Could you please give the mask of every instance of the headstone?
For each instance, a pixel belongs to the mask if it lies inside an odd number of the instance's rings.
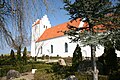
[[[64,66],[66,66],[66,64],[64,60],[65,59],[59,59],[58,61],[59,65]]]
[[[14,70],[9,70],[7,74],[7,80],[10,80],[15,78],[19,78],[20,77],[20,73],[18,71]]]
[[[38,69],[32,69],[32,74],[35,74],[35,71]]]
[[[66,80],[78,80],[74,75],[70,75]]]

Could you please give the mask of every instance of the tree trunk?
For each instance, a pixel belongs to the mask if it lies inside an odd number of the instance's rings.
[[[93,66],[92,70],[93,68],[92,74],[93,72],[93,80],[98,80],[98,72],[96,64],[96,58],[95,54],[96,48],[94,45],[91,45],[91,59]]]

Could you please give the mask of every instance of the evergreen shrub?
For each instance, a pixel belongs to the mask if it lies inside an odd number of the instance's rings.
[[[77,72],[76,71],[75,75],[78,79],[79,80],[93,80],[93,76],[91,75],[85,74],[81,74]],[[98,80],[108,80],[108,76],[100,75],[98,76]]]

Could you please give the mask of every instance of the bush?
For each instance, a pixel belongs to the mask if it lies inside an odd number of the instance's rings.
[[[72,71],[71,73],[71,67],[70,66],[62,67],[54,63],[52,67],[48,65],[48,67],[46,63],[44,66],[44,68],[42,67],[37,70],[34,76],[35,80],[56,80],[65,79],[69,76],[71,75],[75,75],[77,79],[78,77],[78,80],[93,80],[92,77],[92,75],[84,74],[80,74],[77,72],[73,73]],[[99,75],[99,80],[108,80],[108,77],[107,76]]]
[[[120,80],[120,71],[117,71],[113,72],[113,73],[109,75],[109,80]]]
[[[51,73],[47,73],[44,69],[40,69],[38,70],[37,70],[34,76],[34,79],[37,80],[57,80],[53,78],[53,75],[55,74]]]
[[[5,76],[6,76],[7,72],[12,69],[15,70],[15,67],[11,66],[3,66],[2,68],[1,66],[0,73],[0,77]]]
[[[8,65],[4,66],[3,65],[0,69],[0,77],[5,76],[6,76],[7,72],[10,70],[15,70],[20,72],[21,73],[28,72],[32,70],[32,65],[28,64],[29,65],[24,65],[16,66],[16,67]]]
[[[108,75],[114,71],[117,71],[118,68],[117,55],[115,52],[115,49],[112,44],[108,42],[108,43],[105,44],[104,53],[103,52],[102,57],[101,55],[98,59],[99,63],[100,61],[103,65],[103,74]]]
[[[79,79],[77,80],[93,80],[93,79],[92,75],[84,74],[79,74],[78,71],[76,74],[75,72],[75,76]],[[108,77],[107,76],[99,75],[98,78],[98,80],[108,80]]]
[[[55,73],[55,77],[59,79],[62,78],[63,79],[67,77],[72,74],[73,74],[73,72],[71,68],[71,66],[62,66],[57,63],[58,64],[54,63],[52,67],[53,72]]]
[[[64,79],[70,75],[72,73],[69,72],[71,68],[69,67],[71,66],[61,66],[56,63],[52,63],[51,65],[49,64],[45,64],[41,65],[41,67],[36,71],[35,76],[34,75],[35,80],[57,80]],[[39,64],[38,68],[40,66]]]
[[[81,49],[77,43],[77,46],[73,54],[72,63],[72,67],[73,71],[77,71],[78,69],[79,64],[82,60],[82,54]]]
[[[99,75],[98,78],[98,80],[108,80],[108,76],[103,75]]]
[[[55,76],[52,69],[52,65],[50,64],[34,64],[34,68],[37,68],[37,70],[34,76],[34,79],[37,80],[59,80],[54,77]]]
[[[22,57],[24,64],[27,64],[27,48],[25,46],[23,53],[23,57]]]
[[[12,64],[10,58],[6,59],[0,59],[0,66],[7,65],[11,65]]]

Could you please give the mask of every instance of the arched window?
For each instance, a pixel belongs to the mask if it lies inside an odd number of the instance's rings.
[[[43,49],[41,45],[41,55],[42,53],[42,49]]]
[[[53,53],[53,45],[51,45],[51,53]]]
[[[45,28],[46,28],[45,24],[44,27]]]
[[[68,45],[69,44],[65,43],[65,52],[68,52]]]
[[[47,30],[47,25],[46,28]]]

